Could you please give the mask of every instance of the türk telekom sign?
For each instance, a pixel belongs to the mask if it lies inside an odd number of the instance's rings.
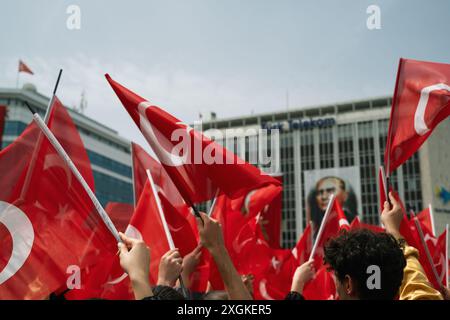
[[[320,118],[316,119],[308,119],[310,120],[295,119],[279,122],[268,122],[262,123],[261,127],[268,130],[277,129],[281,131],[302,130],[311,129],[316,127],[321,128],[335,126],[336,122],[335,118]]]

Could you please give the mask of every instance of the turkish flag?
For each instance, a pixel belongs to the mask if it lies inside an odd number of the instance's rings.
[[[358,216],[356,216],[352,222],[351,221],[350,228],[351,230],[360,229],[367,229],[377,233],[384,232],[385,232],[385,229],[379,226],[371,224],[361,223]]]
[[[48,122],[47,124],[50,129],[77,168],[92,191],[95,192],[95,184],[90,161],[88,155],[78,131],[68,112],[59,99],[55,96],[52,104],[50,108],[50,112]]]
[[[157,284],[158,272],[160,260],[165,253],[170,250],[169,244],[159,212],[156,196],[153,191],[149,182],[147,181],[141,194],[138,204],[130,221],[130,231],[128,235],[134,238],[143,240],[150,248],[151,252],[150,275],[151,284]]]
[[[403,214],[402,222],[401,222],[399,231],[409,245],[418,248],[420,244],[417,240],[419,239],[415,236],[414,236],[410,228],[410,223],[408,219],[406,210],[403,202],[400,198],[397,192],[393,189],[390,184],[388,188],[385,183],[386,180],[383,167],[379,167],[379,182],[380,206],[381,210],[384,210],[384,204],[387,200],[386,195],[388,189],[392,194],[394,198],[398,201],[401,207]]]
[[[159,193],[160,198],[162,207],[168,226],[170,232],[176,248],[178,248],[181,256],[184,257],[195,249],[198,245],[197,238],[189,222],[170,202],[163,194]]]
[[[335,280],[334,276],[332,272],[328,271],[326,266],[322,266],[316,273],[315,277],[311,281],[306,284],[304,288],[303,295],[306,300],[334,300],[338,299]]]
[[[187,203],[191,205],[209,200],[216,196],[218,189],[232,199],[245,195],[250,191],[269,184],[280,185],[277,180],[264,173],[256,167],[239,159],[236,155],[200,133],[158,107],[147,101],[116,82],[106,75],[108,81],[124,106],[152,148],[161,163]]]
[[[86,192],[65,163],[60,157],[34,122],[12,143],[0,153],[0,170],[2,177],[0,182],[0,296],[4,299],[42,299],[69,282],[70,276],[106,257],[113,256],[117,250],[116,240],[105,225]],[[89,181],[88,160],[80,138],[72,122],[57,113],[66,111],[53,104],[49,125],[85,178]],[[65,124],[58,123],[65,120]]]
[[[148,154],[142,147],[135,143],[132,143],[133,173],[135,193],[136,197],[139,197],[148,178],[146,170],[150,170],[153,179],[159,195],[168,225],[170,230],[176,247],[180,249],[180,254],[184,256],[193,250],[197,245],[199,239],[196,221],[189,207],[188,207],[162,165]],[[191,290],[199,292],[205,292],[207,283],[209,271],[207,262],[205,259],[205,250],[203,250],[201,260],[195,271],[191,274]]]
[[[157,188],[170,202],[174,206],[179,209],[186,205],[177,188],[174,184],[162,165],[145,151],[141,146],[136,143],[132,142],[132,155],[134,187],[135,192],[136,202],[139,198],[141,193],[148,178],[146,171],[150,170],[152,177]]]
[[[18,68],[18,72],[23,72],[28,73],[33,75],[34,74],[28,66],[21,60],[19,60]]]
[[[333,202],[331,205],[329,213],[326,212],[322,224],[321,228],[323,228],[321,234],[318,233],[315,242],[317,243],[317,247],[313,257],[314,261],[315,261],[314,265],[316,270],[319,270],[323,264],[324,250],[325,245],[328,240],[337,236],[338,236],[341,230],[349,230],[350,226],[343,210],[339,202],[336,198],[333,198]]]
[[[261,214],[259,221],[261,227],[260,229],[266,241],[268,241],[269,245],[274,248],[280,248],[281,217],[282,195],[282,186],[269,185],[265,187],[250,191],[247,195],[231,200],[231,208],[235,211],[241,211],[244,216],[249,217],[254,217],[261,212]]]
[[[309,223],[306,228],[304,230],[299,240],[296,245],[292,250],[293,255],[297,261],[297,265],[301,265],[309,260],[313,245],[314,240],[313,237],[311,226]]]
[[[420,221],[421,225],[425,226],[434,238],[435,236],[434,220],[432,212],[431,207],[428,207],[416,215],[418,220]]]
[[[304,292],[305,298],[309,300],[335,300],[337,296],[335,281],[332,273],[328,271],[326,267],[323,263],[324,253],[324,248],[329,239],[336,237],[343,231],[344,232],[350,230],[350,225],[340,204],[336,198],[333,198],[329,213],[326,213],[322,222],[322,233],[318,233],[316,240],[317,248],[313,256],[316,273],[315,277],[305,285]]]
[[[438,238],[431,241],[427,242],[427,244],[430,250],[434,265],[436,269],[439,278],[438,283],[443,286],[448,287],[448,261],[449,263],[448,254],[448,228],[446,228],[442,234]]]
[[[450,115],[450,64],[437,63],[404,59],[400,59],[395,90],[393,98],[385,155],[385,165],[389,173],[397,168],[414,154],[429,136],[439,123]]]
[[[105,210],[109,216],[111,220],[116,227],[119,232],[125,232],[134,211],[134,206],[128,203],[114,202],[108,202],[105,208]]]

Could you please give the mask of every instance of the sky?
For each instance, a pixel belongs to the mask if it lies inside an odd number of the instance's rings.
[[[2,3],[0,13],[0,87],[16,87],[18,59],[22,59],[34,72],[33,76],[21,73],[18,86],[32,82],[42,94],[50,96],[59,68],[64,70],[58,93],[63,103],[69,106],[79,105],[83,90],[88,103],[85,114],[118,131],[121,136],[145,145],[145,141],[104,78],[104,73],[109,73],[114,79],[187,123],[197,120],[200,112],[215,111],[219,118],[243,116],[374,97],[393,94],[399,57],[450,63],[450,0],[423,1],[411,0],[368,1],[364,0],[310,0],[131,0],[127,1],[105,0],[56,1],[52,0],[15,0]],[[371,4],[380,7],[380,29],[368,30],[366,22],[370,15],[366,11]],[[80,30],[70,30],[66,24],[70,16],[66,11],[71,4],[80,8]]]

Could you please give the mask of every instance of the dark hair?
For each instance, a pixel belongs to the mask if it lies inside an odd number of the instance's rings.
[[[403,277],[403,270],[407,264],[401,247],[394,237],[386,233],[376,233],[366,229],[359,229],[346,232],[344,232],[336,238],[329,240],[325,247],[325,254],[324,261],[334,272],[336,277],[342,282],[348,274],[356,284],[356,293],[360,299],[367,300],[392,300],[397,296]],[[380,269],[380,281],[381,287],[378,289],[369,289],[367,285],[367,279],[372,275],[367,272],[367,268],[372,265],[377,265]]]
[[[156,285],[153,289],[154,296],[158,297],[158,299],[163,300],[186,300],[184,296],[172,287],[168,286],[160,285]]]

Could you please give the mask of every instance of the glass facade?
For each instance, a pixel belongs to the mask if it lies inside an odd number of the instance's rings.
[[[112,201],[118,202],[133,203],[133,195],[131,179],[132,178],[131,161],[129,165],[114,160],[112,155],[108,157],[97,152],[90,150],[88,145],[86,145],[88,156],[92,164],[106,170],[124,177],[124,179],[119,179],[115,177],[93,169],[96,191],[97,196],[102,205],[106,205],[107,202]],[[8,117],[10,120],[5,121],[3,136],[3,141],[0,141],[2,149],[8,146],[18,136],[24,131],[28,124],[23,115],[24,102],[20,99],[9,98],[5,99],[0,99],[0,103],[8,105]],[[85,136],[89,136],[103,144],[113,147],[113,149],[123,153],[130,154],[129,147],[114,141],[106,136],[102,136],[94,132],[76,125],[79,132]],[[34,106],[41,116],[44,116],[44,109],[41,107]]]
[[[304,172],[309,170],[354,167],[359,167],[361,194],[361,207],[360,218],[363,222],[378,225],[380,221],[380,213],[378,175],[379,166],[384,164],[384,153],[387,136],[389,112],[386,112],[386,118],[377,118],[363,117],[356,121],[343,121],[332,126],[317,128],[305,128],[301,130],[293,130],[283,131],[280,135],[279,151],[281,172],[283,176],[282,245],[287,248],[293,247],[298,240],[299,232],[306,224],[306,199],[307,193],[305,189]],[[408,210],[412,209],[416,211],[423,210],[419,156],[417,152],[402,166],[393,173],[390,178],[391,183],[405,201]],[[234,120],[227,123],[215,124],[210,126],[216,128],[239,128],[238,120]],[[388,107],[389,99],[364,104],[364,108],[372,108],[376,102],[375,108]],[[246,150],[245,155],[246,160],[259,151],[251,149],[248,136],[245,141]],[[258,147],[273,153],[268,137],[265,141],[261,141]],[[350,105],[345,108],[339,109],[341,113],[348,113],[356,111],[354,106]],[[284,119],[280,116],[275,119],[278,121],[286,121],[290,117],[286,113]],[[263,116],[260,116],[258,123],[262,122]],[[227,147],[238,146],[238,142]],[[299,114],[298,118],[303,118],[304,114]],[[297,219],[301,217],[301,227]],[[274,116],[266,121],[275,120]],[[296,187],[300,190],[296,194]],[[293,145],[296,140],[298,145]],[[264,120],[269,117],[264,116]]]
[[[93,172],[95,183],[96,195],[101,203],[102,205],[106,205],[109,201],[129,203],[133,203],[133,197],[132,184],[103,173],[98,172],[94,170]]]
[[[131,167],[122,163],[121,163],[90,150],[87,150],[88,156],[92,164],[93,164],[116,173],[121,175],[125,177],[132,178],[132,172]]]

